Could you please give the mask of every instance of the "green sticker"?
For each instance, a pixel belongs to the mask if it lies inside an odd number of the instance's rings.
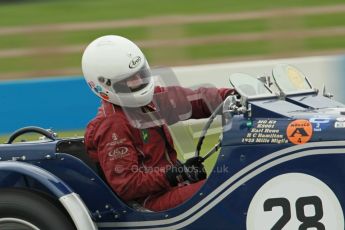
[[[147,143],[149,139],[149,131],[146,129],[142,129],[141,131],[141,135],[144,143]]]

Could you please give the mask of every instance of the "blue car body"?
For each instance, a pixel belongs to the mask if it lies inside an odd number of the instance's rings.
[[[27,187],[37,189],[50,194],[58,199],[72,193],[78,194],[89,213],[90,218],[94,224],[94,229],[232,229],[236,230],[247,229],[282,229],[289,226],[303,226],[298,229],[305,229],[309,226],[318,229],[331,229],[330,219],[324,198],[303,189],[296,187],[287,192],[287,197],[274,195],[274,189],[279,190],[280,182],[293,185],[295,177],[306,178],[305,184],[320,185],[330,197],[337,205],[336,214],[342,218],[333,230],[344,228],[343,211],[345,207],[345,138],[345,107],[340,103],[314,93],[302,95],[286,96],[284,99],[277,97],[248,100],[250,107],[250,114],[233,114],[230,123],[225,124],[223,131],[222,146],[216,163],[205,184],[192,198],[176,208],[160,212],[152,212],[135,209],[122,201],[111,189],[104,180],[98,170],[86,161],[81,160],[81,155],[68,153],[62,146],[78,146],[75,152],[82,151],[83,139],[59,139],[50,141],[9,144],[0,145],[0,187]],[[301,128],[299,135],[308,137],[299,144],[292,143],[294,138],[288,130],[294,120],[311,125],[312,134]],[[260,223],[260,215],[270,219],[271,223]],[[268,195],[272,192],[272,197],[257,201],[256,197]],[[288,196],[294,192],[296,199]],[[308,206],[311,211],[306,212]],[[277,183],[271,186],[271,182]]]

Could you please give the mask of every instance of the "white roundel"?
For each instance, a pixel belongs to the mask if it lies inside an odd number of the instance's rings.
[[[272,229],[295,230],[299,229],[312,230],[344,230],[344,216],[340,203],[332,190],[324,183],[320,180],[310,175],[299,173],[289,173],[275,177],[264,184],[255,194],[248,208],[246,225],[248,230],[267,230]]]

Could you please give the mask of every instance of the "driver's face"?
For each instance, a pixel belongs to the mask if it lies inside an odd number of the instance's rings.
[[[135,74],[135,75],[128,79],[127,79],[126,83],[128,87],[132,90],[134,90],[138,88],[143,84],[144,84],[143,80],[140,76],[139,74]]]

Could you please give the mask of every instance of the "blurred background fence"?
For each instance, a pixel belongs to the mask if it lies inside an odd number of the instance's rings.
[[[52,128],[57,131],[78,130],[83,130],[87,124],[96,114],[100,101],[89,89],[82,75],[73,77],[57,77],[41,79],[22,80],[6,81],[0,82],[0,104],[5,112],[1,114],[0,125],[0,134],[4,134],[9,133],[21,127],[33,125],[48,128]],[[241,72],[250,74],[254,76],[271,76],[271,71],[274,65],[284,63],[294,65],[304,72],[312,82],[313,86],[322,90],[324,83],[327,87],[328,91],[335,95],[335,99],[345,103],[345,93],[343,89],[345,82],[345,56],[328,56],[322,57],[283,59],[216,64],[173,68],[173,72],[176,74],[179,85],[193,88],[202,85],[221,87],[230,87],[229,78],[230,74]]]

